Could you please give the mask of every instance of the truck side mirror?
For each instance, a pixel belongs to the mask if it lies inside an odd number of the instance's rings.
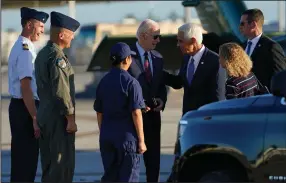
[[[271,92],[274,96],[285,97],[286,97],[286,70],[285,70],[283,71],[282,71],[273,76],[271,82]]]

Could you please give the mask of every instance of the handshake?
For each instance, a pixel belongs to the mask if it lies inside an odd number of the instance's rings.
[[[151,98],[151,100],[146,101],[145,99],[144,101],[146,106],[144,110],[143,108],[142,111],[144,113],[146,113],[151,110],[153,111],[157,111],[158,112],[162,110],[163,106],[163,101],[159,98]]]

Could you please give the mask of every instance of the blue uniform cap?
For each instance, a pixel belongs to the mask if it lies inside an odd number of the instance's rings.
[[[21,18],[25,20],[34,19],[39,21],[43,23],[47,23],[46,22],[49,17],[49,14],[48,14],[44,12],[38,11],[34,9],[32,9],[25,7],[23,7],[19,10],[21,10]]]
[[[58,12],[53,11],[52,13],[51,11],[51,25],[57,27],[65,28],[71,31],[75,32],[78,28],[80,25],[80,23],[76,20],[68,16]]]
[[[110,57],[112,61],[121,61],[125,59],[127,57],[131,55],[136,55],[136,54],[133,50],[132,52],[130,48],[126,43],[120,42],[118,43],[117,43],[113,46],[112,47],[110,53]]]

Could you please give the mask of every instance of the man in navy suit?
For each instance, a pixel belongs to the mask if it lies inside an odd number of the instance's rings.
[[[145,103],[147,107],[143,114],[143,121],[145,141],[148,150],[143,154],[144,161],[146,169],[147,182],[159,182],[160,162],[160,152],[161,140],[160,136],[161,128],[161,116],[160,112],[164,109],[167,98],[167,91],[165,85],[163,81],[163,60],[162,55],[158,52],[154,50],[156,46],[160,41],[160,31],[159,24],[152,20],[146,18],[140,25],[137,31],[137,37],[138,41],[131,47],[132,51],[136,51],[136,55],[132,57],[132,63],[128,71],[132,76],[138,80],[141,86]]]
[[[225,91],[226,71],[220,66],[218,54],[210,50],[202,44],[203,37],[202,34],[202,30],[200,26],[195,24],[187,23],[178,28],[178,32],[177,37],[178,41],[177,45],[180,49],[184,57],[180,70],[178,75],[173,75],[163,70],[164,76],[165,84],[175,89],[184,88],[183,105],[183,115],[187,113],[188,111],[195,110],[204,105],[207,104],[225,99]],[[171,182],[173,178],[173,175],[169,175],[168,182]],[[175,152],[179,152],[176,149],[179,148],[177,142],[175,146]],[[177,161],[177,157],[175,153],[175,160],[174,165]]]
[[[253,72],[261,83],[269,88],[270,88],[271,84],[271,78],[276,74],[286,69],[286,58],[283,50],[281,46],[276,42],[270,38],[266,36],[263,32],[264,16],[262,11],[258,9],[250,9],[243,12],[241,16],[239,28],[240,31],[248,40],[242,45],[246,52],[250,57],[253,62],[252,72]]]
[[[195,110],[204,105],[221,100],[225,100],[225,91],[226,71],[220,66],[218,54],[210,50],[202,44],[203,37],[202,34],[202,30],[200,26],[195,24],[188,23],[179,27],[177,37],[178,41],[178,45],[184,55],[184,59],[181,66],[179,73],[177,76],[170,74],[164,71],[164,76],[166,85],[173,87],[175,89],[179,89],[184,87],[183,108],[183,115],[189,111]]]

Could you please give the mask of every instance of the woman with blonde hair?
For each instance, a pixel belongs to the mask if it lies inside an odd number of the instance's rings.
[[[256,95],[258,93],[259,89],[257,78],[255,76],[251,71],[252,67],[252,62],[241,46],[235,43],[226,43],[221,45],[219,49],[219,53],[220,63],[222,67],[226,69],[228,76],[226,83],[226,99],[240,98],[252,96]]]

